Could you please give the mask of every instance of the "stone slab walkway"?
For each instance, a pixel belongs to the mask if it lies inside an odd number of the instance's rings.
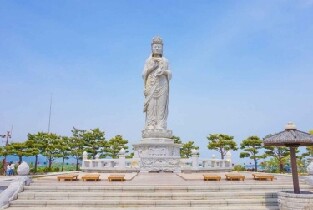
[[[179,174],[162,172],[160,173],[120,173],[125,175],[126,181],[122,182],[120,181],[116,181],[108,182],[108,176],[113,173],[100,173],[100,177],[101,181],[96,182],[92,181],[84,182],[82,181],[81,177],[87,173],[81,172],[77,172],[79,181],[75,181],[75,185],[97,185],[101,182],[101,185],[152,185],[150,186],[157,185],[202,185],[205,183],[214,183],[222,185],[231,185],[258,184],[262,185],[281,184],[292,185],[292,177],[289,175],[274,174],[275,177],[273,181],[262,181],[254,180],[252,174],[254,172],[239,172],[246,177],[244,181],[229,181],[225,180],[225,172],[213,173],[221,176],[221,181],[203,181],[203,173],[177,173]],[[57,174],[51,174],[48,176],[46,176],[35,178],[36,182],[33,184],[40,185],[40,183],[45,184],[48,182],[53,183],[58,183],[64,185],[72,185],[71,181],[57,181]],[[304,179],[303,181],[300,176],[300,183],[304,184]]]

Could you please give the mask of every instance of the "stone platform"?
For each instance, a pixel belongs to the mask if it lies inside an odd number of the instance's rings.
[[[222,209],[229,210],[278,210],[277,193],[279,191],[293,189],[291,176],[285,176],[275,175],[276,178],[272,181],[257,181],[253,179],[252,173],[241,173],[246,176],[245,182],[233,181],[225,181],[225,173],[216,173],[222,177],[222,181],[203,181],[203,173],[197,173],[188,174],[180,173],[164,173],[133,173],[125,174],[126,181],[120,182],[109,182],[106,178],[110,175],[106,173],[101,173],[101,181],[94,182],[92,181],[84,182],[80,180],[75,182],[66,181],[58,182],[56,176],[49,176],[33,179],[35,181],[29,186],[25,186],[23,192],[19,193],[18,199],[10,202],[9,210],[47,210],[56,209],[69,210],[81,208],[89,210],[102,209],[125,209],[132,210],[136,209],[140,210],[147,209],[162,210],[170,208],[174,210],[179,209],[197,209],[202,210],[213,209],[218,210]],[[301,190],[313,191],[313,187],[301,181]],[[80,179],[85,174],[80,172],[78,178]]]
[[[173,172],[181,172],[180,164],[180,150],[181,144],[175,144],[173,139],[168,138],[173,134],[170,130],[157,130],[143,130],[143,139],[137,144],[133,144],[134,150],[134,158],[140,158],[140,172],[156,172],[160,171]]]

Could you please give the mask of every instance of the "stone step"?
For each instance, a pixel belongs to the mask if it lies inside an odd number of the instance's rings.
[[[277,198],[249,199],[220,199],[208,200],[85,200],[23,200],[19,199],[11,202],[9,206],[16,207],[20,206],[43,207],[53,207],[57,206],[62,207],[64,206],[69,207],[173,207],[211,207],[212,209],[216,209],[213,207],[230,206],[255,206],[277,206]]]
[[[279,210],[279,206],[255,206],[251,205],[249,206],[222,206],[206,207],[200,207],[202,208],[196,207],[184,207],[183,209],[180,207],[172,207],[171,205],[171,210]],[[10,207],[9,210],[73,210],[81,209],[83,208],[71,207],[63,207],[60,209],[60,207]],[[121,208],[117,207],[114,207],[114,210],[168,210],[168,207],[125,207]],[[113,208],[111,207],[84,207],[83,210],[110,210]]]
[[[33,199],[34,200],[205,200],[209,200],[221,198],[234,198],[234,192],[218,192],[220,193],[212,192],[150,192],[146,193],[138,192],[117,192],[119,193],[113,192],[106,193],[104,192],[37,192],[28,191],[19,194],[18,199],[29,200]],[[258,199],[265,198],[277,198],[277,192],[247,192],[241,191],[243,192],[236,192],[236,197],[239,198],[251,199],[258,198]]]
[[[257,184],[268,183],[290,183],[291,180],[292,182],[292,178],[290,179],[282,179],[284,180],[278,179],[274,179],[273,181],[267,180],[253,180],[251,175],[251,179],[250,179],[246,177],[245,181],[240,181],[236,180],[230,181],[226,180],[224,176],[222,176],[220,181],[219,182],[213,181],[204,181],[202,175],[201,178],[193,179],[184,179],[180,177],[176,176],[177,177],[170,177],[172,178],[178,181],[183,184],[185,182],[193,182],[198,184],[203,183],[213,182],[214,183],[230,183],[234,182],[241,183]],[[52,178],[54,179],[34,179],[34,182],[38,184],[44,183],[48,183],[52,181],[58,183],[69,183],[72,181],[57,181],[57,177]],[[136,177],[132,179],[126,179],[125,182],[128,183],[133,183],[140,184],[140,180],[136,180]],[[100,174],[101,181],[97,181],[99,182],[109,184],[107,183],[111,183],[107,178],[103,178]],[[77,181],[74,182],[79,183],[87,183],[84,181],[82,181],[82,177],[79,176]],[[300,185],[301,184],[305,184],[307,180],[299,180]],[[150,185],[154,183],[150,183],[150,179],[149,181]],[[169,177],[165,177],[168,178],[170,178]],[[144,181],[146,180],[141,180]]]
[[[262,186],[266,185],[279,186],[283,185],[284,186],[292,186],[292,182],[276,183],[266,183],[262,182],[252,183],[239,183],[234,181],[231,183],[223,182],[225,183],[219,182],[221,183],[212,183],[212,181],[208,181],[197,185],[192,183],[191,182],[189,186],[201,186],[199,187],[208,186],[212,186],[216,185],[221,186],[235,186],[233,185],[240,186]],[[101,182],[89,182],[87,183],[75,182],[65,181],[67,182],[59,183],[53,183],[54,186],[84,186],[88,185],[89,186],[100,186],[98,185],[110,187],[111,186],[141,186],[144,184],[140,184],[134,185],[124,182],[107,182],[109,183]],[[50,183],[32,183],[31,186],[41,187],[42,186],[48,186],[52,184]],[[167,186],[169,185],[148,185],[154,187]],[[309,184],[300,184],[300,188],[302,186],[306,186]],[[186,186],[184,185],[175,185],[178,186]]]
[[[67,185],[69,186],[64,185],[44,186],[34,186],[25,186],[24,189],[26,191],[32,191],[43,192],[47,191],[52,192],[73,192],[82,191],[86,192],[90,191],[103,192],[123,192],[127,191],[152,192],[209,192],[232,191],[230,192],[237,191],[258,191],[269,190],[277,192],[278,191],[292,190],[294,186],[290,185],[215,185],[193,186],[116,186],[108,185],[104,186],[104,185],[91,186],[85,185],[79,186]],[[312,190],[312,186],[306,185],[301,187],[302,190]]]
[[[283,177],[273,181],[259,181],[249,180],[244,182],[236,181],[205,182],[200,180],[194,181],[187,181],[180,179],[173,174],[162,174],[162,176],[153,174],[143,174],[135,177],[132,181],[118,182],[98,181],[100,182],[66,181],[57,182],[55,177],[50,177],[43,179],[35,179],[31,186],[25,186],[23,192],[19,193],[18,200],[11,201],[9,210],[75,210],[79,209],[90,210],[106,210],[110,209],[119,210],[170,210],[202,210],[278,210],[277,195],[277,191],[293,190],[292,179]],[[312,186],[301,183],[301,190],[313,190]]]

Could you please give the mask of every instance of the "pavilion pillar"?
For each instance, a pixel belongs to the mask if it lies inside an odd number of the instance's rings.
[[[293,146],[291,146],[290,149],[290,157],[292,173],[294,189],[294,193],[296,194],[300,194],[300,190],[298,174],[297,169],[296,156],[296,152],[295,152],[297,147]]]

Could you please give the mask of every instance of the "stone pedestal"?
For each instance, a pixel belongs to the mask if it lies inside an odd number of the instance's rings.
[[[30,169],[27,163],[23,161],[18,167],[17,170],[18,175],[21,176],[27,176],[29,173]]]
[[[278,197],[278,201],[280,210],[313,210],[313,193],[311,192],[307,192],[301,191],[301,194],[295,194],[292,192],[279,192],[277,193]]]
[[[174,144],[174,140],[170,139],[172,131],[166,130],[158,130],[143,130],[143,138],[139,144],[134,144],[135,156],[136,157],[140,158],[140,172],[157,172],[161,171],[170,172],[180,172],[179,162],[180,160],[180,149],[181,145],[177,144]]]

